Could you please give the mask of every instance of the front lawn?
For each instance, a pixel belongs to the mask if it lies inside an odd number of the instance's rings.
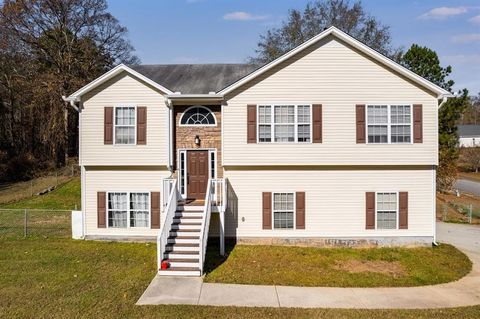
[[[0,318],[168,318],[349,318],[450,318],[454,317],[469,318],[478,318],[480,306],[459,308],[428,310],[353,310],[331,309],[290,309],[192,306],[134,306],[136,302],[155,274],[155,244],[113,243],[50,238],[36,239],[4,239],[0,238]]]
[[[208,256],[206,265],[208,273],[205,278],[206,282],[266,285],[313,286],[344,287],[386,287],[417,286],[443,283],[456,280],[466,275],[471,269],[471,263],[468,257],[451,245],[442,244],[437,247],[407,248],[378,248],[368,249],[334,248],[291,247],[279,246],[260,246],[238,245],[234,247],[226,260],[214,256]]]

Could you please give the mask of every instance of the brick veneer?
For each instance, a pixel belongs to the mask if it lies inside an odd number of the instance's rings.
[[[185,110],[191,106],[175,106],[175,150],[175,169],[177,169],[177,150],[186,148],[191,149],[197,149],[216,148],[217,152],[217,177],[223,177],[223,170],[221,164],[222,152],[221,145],[221,109],[220,105],[210,106],[212,105],[206,105],[214,114],[216,118],[217,124],[216,126],[210,126],[206,127],[198,126],[180,126],[180,120]],[[201,141],[199,146],[196,145],[194,141],[197,134]]]

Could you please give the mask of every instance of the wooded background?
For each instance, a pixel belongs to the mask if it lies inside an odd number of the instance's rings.
[[[30,179],[46,170],[64,166],[70,157],[78,156],[78,113],[63,101],[62,96],[67,96],[119,63],[132,64],[140,63],[127,37],[127,30],[108,12],[106,0],[5,0],[0,8],[0,182]],[[291,9],[279,27],[272,27],[261,35],[254,55],[247,60],[257,63],[267,63],[306,41],[330,26],[334,25],[380,52],[434,83],[450,91],[455,82],[450,78],[451,66],[442,67],[436,51],[416,44],[407,49],[393,47],[389,26],[384,24],[364,10],[360,1],[336,0],[314,0],[302,10]],[[450,190],[456,177],[459,158],[457,124],[480,124],[480,95],[470,98],[467,90],[461,90],[439,109],[439,164],[436,184],[443,190]]]

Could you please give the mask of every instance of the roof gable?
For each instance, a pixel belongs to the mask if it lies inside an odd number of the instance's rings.
[[[256,70],[243,78],[219,91],[218,94],[222,94],[224,95],[229,93],[264,73],[297,54],[330,35],[331,35],[345,42],[354,48],[403,76],[424,88],[436,94],[438,98],[453,96],[450,92],[440,87],[418,75],[378,52],[345,33],[334,27],[330,27],[316,36],[278,58]]]

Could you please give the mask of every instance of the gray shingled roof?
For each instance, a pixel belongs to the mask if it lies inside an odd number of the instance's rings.
[[[460,137],[473,137],[480,136],[480,125],[458,125],[458,132]]]
[[[180,91],[183,94],[207,94],[210,92],[217,92],[256,70],[260,66],[251,64],[166,64],[162,65],[134,65],[129,67],[174,92]]]

